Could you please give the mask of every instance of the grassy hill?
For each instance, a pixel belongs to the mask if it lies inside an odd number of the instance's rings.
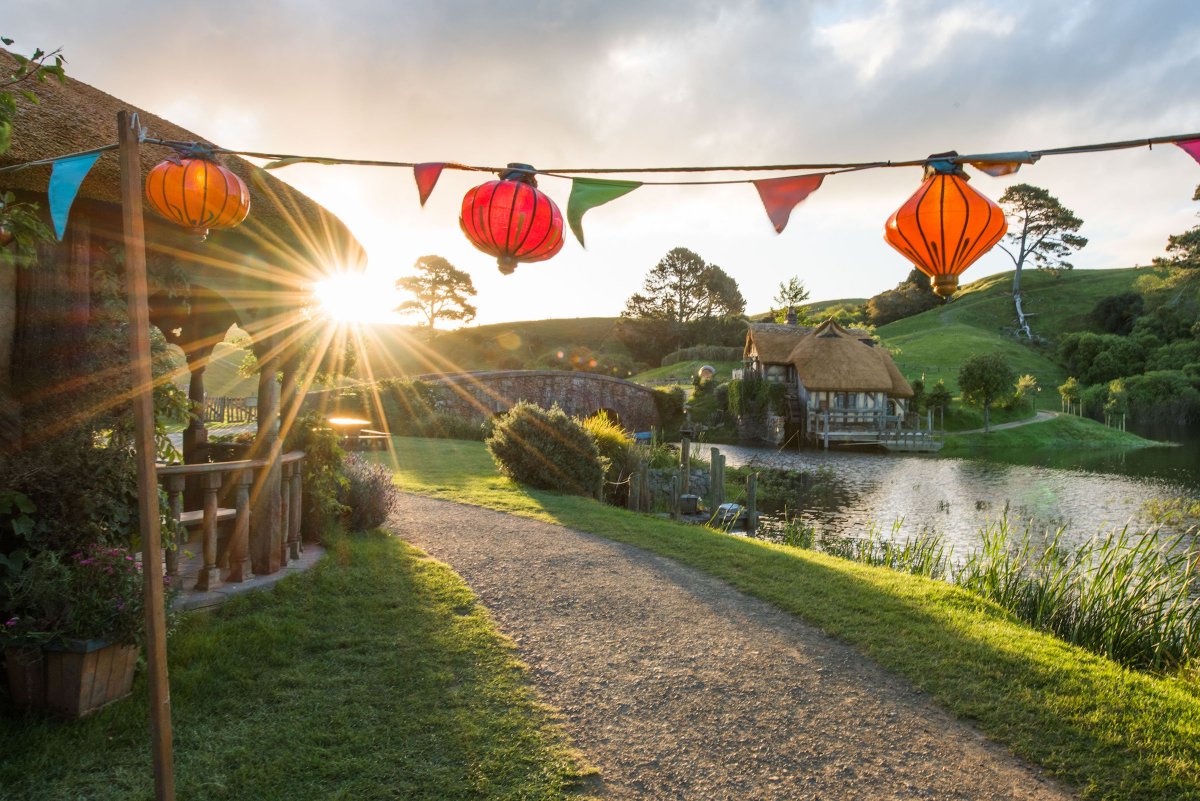
[[[1053,345],[1062,334],[1078,330],[1093,330],[1084,319],[1101,298],[1132,290],[1139,276],[1159,272],[1149,268],[1067,271],[1059,277],[1047,272],[1024,270],[1022,281],[1023,304],[1035,336],[1045,338],[1049,344],[1040,348],[1014,337],[1015,317],[1011,294],[1012,272],[986,277],[966,286],[951,302],[924,313],[880,327],[877,332],[887,347],[900,350],[894,360],[908,379],[925,376],[928,386],[940,379],[957,395],[957,370],[971,355],[993,352],[1002,354],[1018,374],[1034,374],[1041,388],[1037,406],[1056,410],[1060,402],[1055,388],[1067,377],[1064,369],[1053,361]]]
[[[514,369],[528,365],[538,358],[557,349],[578,345],[595,353],[609,352],[624,354],[626,350],[615,337],[616,316],[526,321],[460,328],[452,331],[438,332],[430,340],[428,330],[404,326],[375,327],[370,337],[371,359],[377,378],[420,374],[444,370]]]
[[[211,360],[204,374],[204,384],[207,397],[257,397],[258,387],[257,376],[243,377],[239,375],[239,369],[246,354],[246,350],[226,342],[219,342],[214,349]],[[184,367],[174,378],[174,383],[187,393],[189,383],[189,374]]]
[[[741,361],[713,361],[695,360],[677,363],[649,370],[638,374],[630,378],[631,381],[646,385],[681,384],[690,386],[693,378],[701,367],[707,364],[715,368],[716,372],[715,380],[719,383],[729,381],[732,377],[732,371],[742,366]]]

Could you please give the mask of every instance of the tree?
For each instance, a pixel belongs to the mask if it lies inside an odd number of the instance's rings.
[[[477,294],[469,274],[456,268],[441,256],[427,255],[420,258],[414,263],[417,275],[399,278],[396,282],[396,288],[414,295],[414,299],[401,303],[396,310],[401,313],[419,313],[424,316],[430,329],[434,329],[437,319],[471,321],[477,314],[477,308],[468,302],[467,298]]]
[[[1165,258],[1156,258],[1153,263],[1157,266],[1166,266],[1187,269],[1200,269],[1200,224],[1183,233],[1169,236],[1166,249],[1169,256]],[[1200,186],[1197,187],[1192,199],[1200,202]]]
[[[1071,376],[1066,379],[1066,381],[1057,387],[1061,400],[1061,407],[1063,411],[1070,413],[1074,405],[1080,398],[1082,388],[1077,378]]]
[[[970,357],[963,365],[959,373],[959,385],[963,399],[983,408],[985,433],[990,432],[990,408],[995,401],[1009,395],[1014,381],[1014,375],[1012,370],[1000,355],[993,353]]]
[[[907,278],[894,289],[885,291],[867,300],[866,307],[866,316],[872,325],[879,326],[921,313],[944,302],[941,298],[930,291],[930,278],[915,268],[909,274]]]
[[[1022,306],[1020,287],[1021,270],[1031,258],[1039,269],[1068,270],[1073,267],[1065,258],[1088,243],[1087,238],[1075,234],[1084,222],[1042,188],[1023,183],[1008,187],[998,201],[1005,210],[1010,225],[1001,247],[1011,258],[1015,266],[1012,292],[1020,331],[1032,340],[1032,333]]]
[[[707,263],[697,254],[680,246],[668,252],[646,276],[641,293],[636,293],[627,300],[622,316],[636,319],[663,320],[676,323],[687,323],[706,318],[738,316],[744,312],[745,302],[734,279],[717,266]]]
[[[810,297],[810,293],[796,275],[785,282],[780,282],[777,294],[772,298],[775,322],[785,322],[788,311],[797,309]]]

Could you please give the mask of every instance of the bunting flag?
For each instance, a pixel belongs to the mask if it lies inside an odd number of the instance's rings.
[[[306,163],[328,165],[336,165],[344,162],[338,159],[314,157],[286,157],[266,163],[263,168],[267,170],[272,170],[296,164]]]
[[[582,225],[582,216],[589,210],[618,198],[642,186],[642,182],[606,180],[586,178],[574,178],[572,184],[572,188],[568,203],[567,217],[571,229],[582,246],[585,246]]]
[[[420,163],[413,166],[414,177],[418,188],[420,204],[423,207],[434,188],[446,164],[442,163]]]
[[[1174,143],[1194,158],[1200,164],[1200,139],[1191,139],[1193,140],[1179,141]]]
[[[70,209],[84,179],[101,154],[93,153],[61,159],[54,161],[48,188],[49,206],[56,237],[61,242],[65,233]]]
[[[777,233],[782,233],[788,222],[793,209],[821,186],[826,173],[757,180],[752,182],[758,191],[769,218]]]

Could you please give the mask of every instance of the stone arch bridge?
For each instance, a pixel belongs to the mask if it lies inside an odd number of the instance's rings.
[[[632,382],[603,375],[581,372],[542,370],[514,370],[422,375],[416,378],[427,383],[444,387],[439,404],[445,412],[480,421],[506,411],[523,399],[547,409],[557,403],[569,415],[585,417],[602,410],[608,411],[627,429],[633,431],[647,431],[660,423],[653,390]]]

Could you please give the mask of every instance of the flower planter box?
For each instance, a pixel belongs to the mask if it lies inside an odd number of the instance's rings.
[[[139,647],[132,645],[113,645],[101,640],[73,640],[61,644],[37,646],[10,646],[5,649],[8,678],[12,697],[18,708],[45,709],[72,719],[81,718],[131,693]]]

